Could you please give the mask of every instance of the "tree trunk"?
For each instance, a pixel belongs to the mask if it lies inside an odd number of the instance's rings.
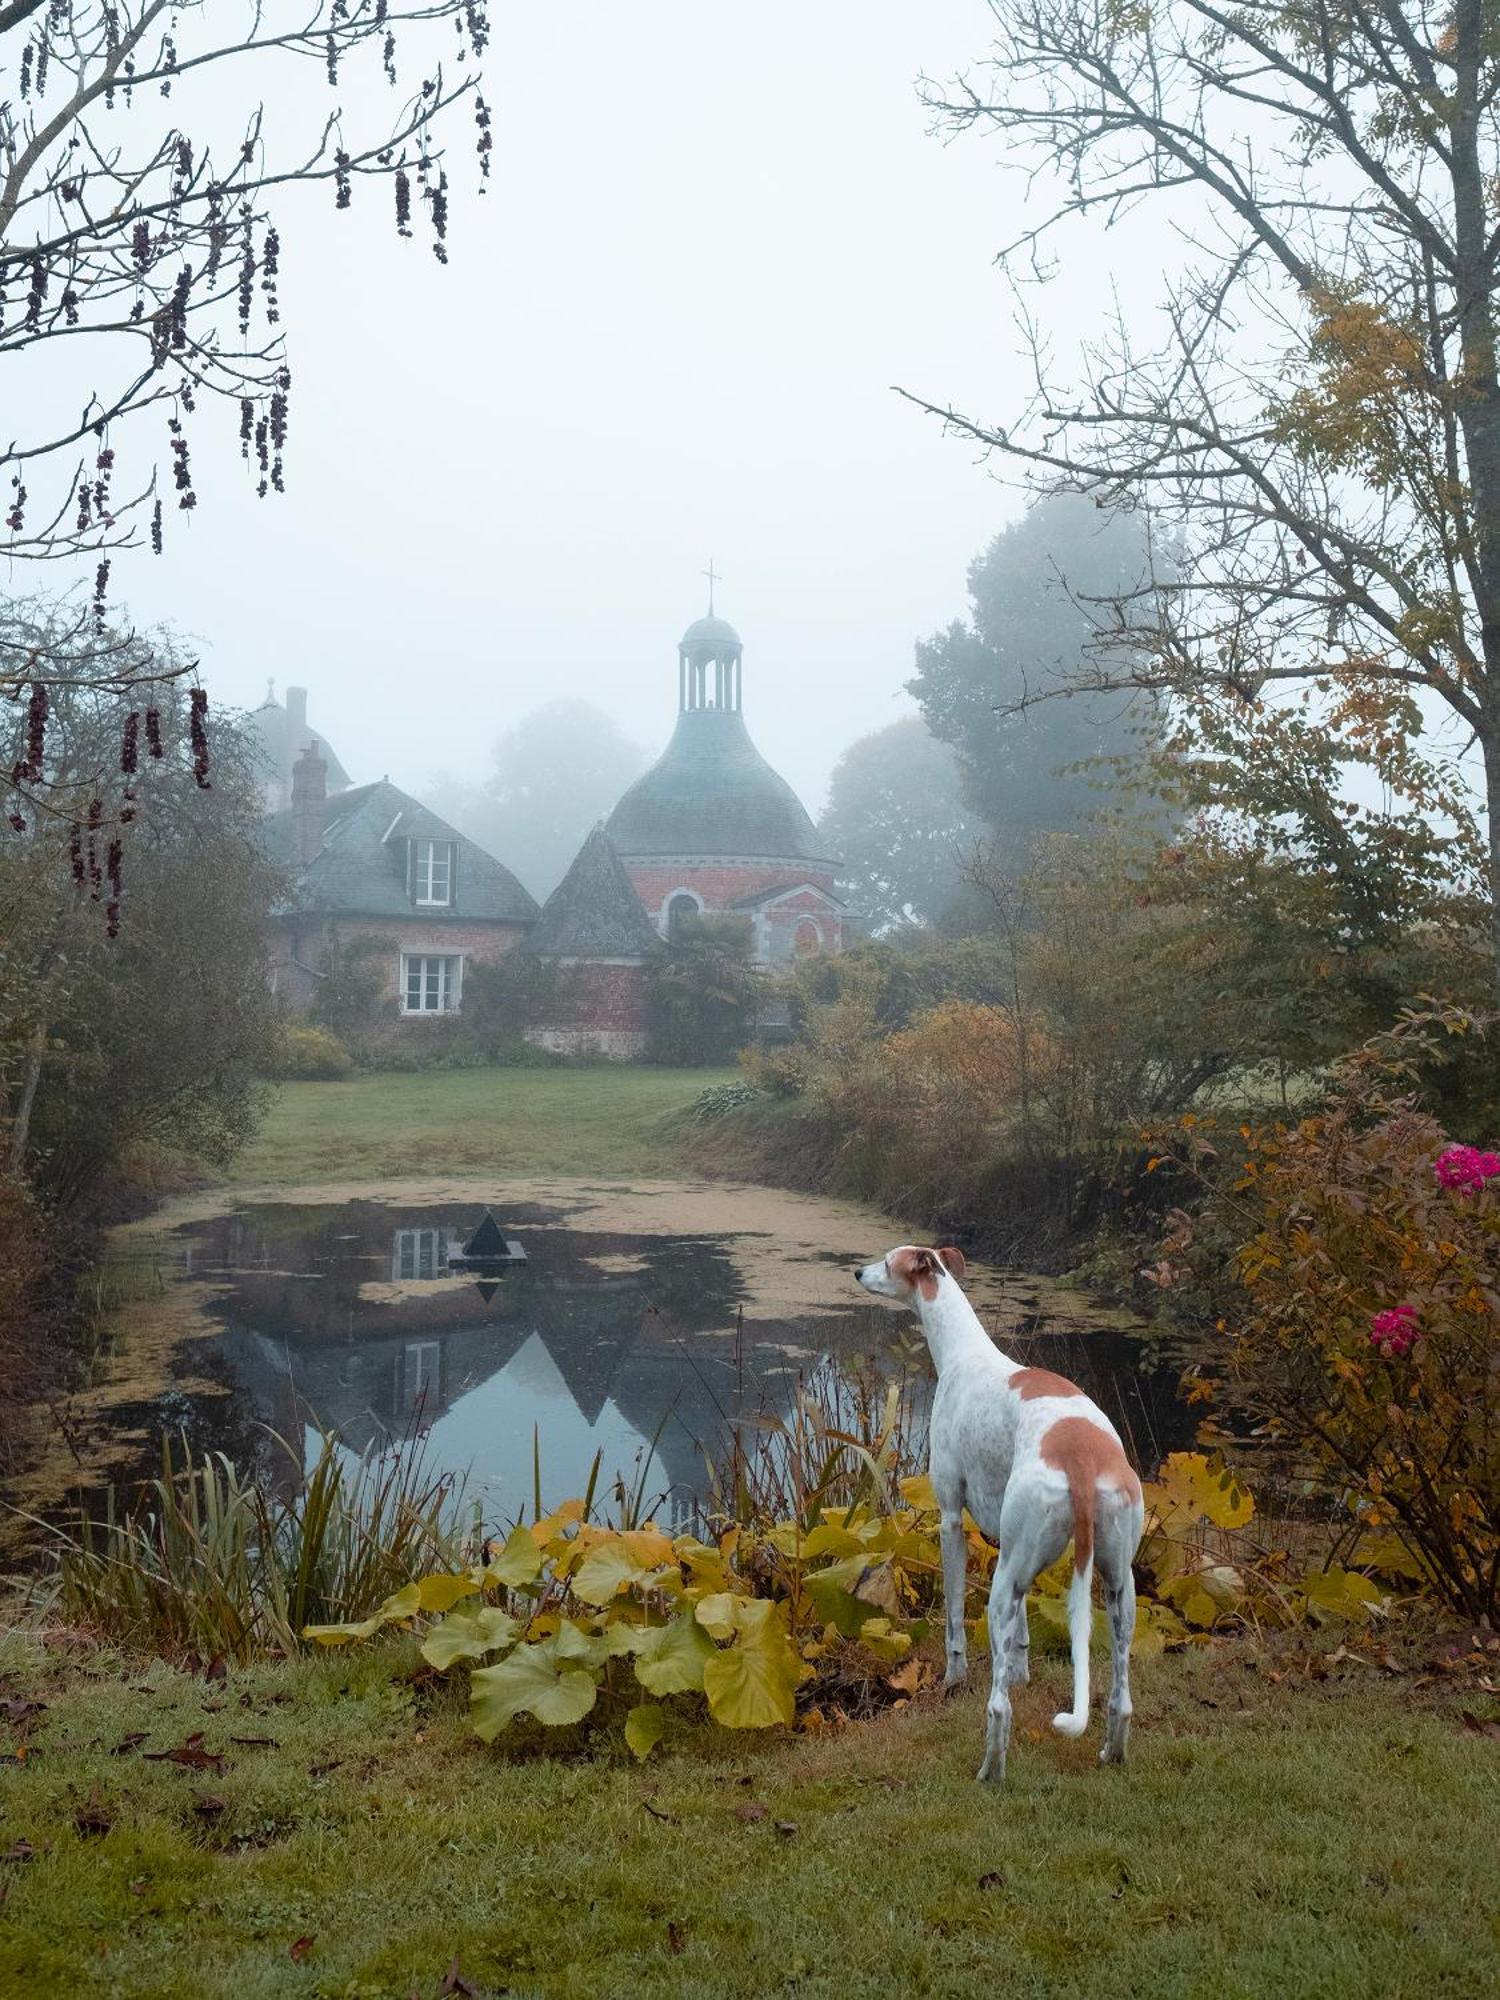
[[[23,1175],[29,1140],[29,1128],[41,1071],[47,1036],[45,1026],[39,1026],[32,1037],[26,1058],[20,1095],[11,1126],[8,1162],[10,1173],[18,1179]]]
[[[1490,922],[1490,934],[1496,999],[1500,1003],[1500,737],[1482,742],[1485,767],[1488,827]]]

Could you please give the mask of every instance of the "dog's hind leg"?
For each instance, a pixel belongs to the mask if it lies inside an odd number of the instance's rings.
[[[1101,1763],[1124,1763],[1127,1754],[1132,1708],[1129,1674],[1130,1654],[1136,1620],[1136,1593],[1131,1562],[1139,1536],[1139,1509],[1120,1509],[1112,1520],[1100,1516],[1097,1553],[1110,1629],[1112,1656],[1112,1682],[1107,1708]]]
[[[1016,1561],[1002,1559],[996,1569],[990,1593],[988,1620],[991,1650],[992,1681],[986,1716],[986,1741],[984,1758],[977,1775],[979,1782],[1004,1783],[1012,1717],[1008,1686],[1011,1676],[1015,1622],[1026,1619],[1025,1596],[1032,1574]]]

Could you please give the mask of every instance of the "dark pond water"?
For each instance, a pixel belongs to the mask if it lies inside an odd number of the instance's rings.
[[[268,1432],[311,1454],[319,1429],[335,1431],[351,1449],[383,1448],[422,1432],[433,1466],[464,1473],[488,1520],[503,1521],[532,1500],[534,1437],[547,1504],[580,1491],[598,1453],[603,1491],[618,1474],[662,1500],[664,1516],[685,1515],[706,1491],[704,1455],[745,1412],[789,1409],[800,1377],[828,1364],[909,1381],[919,1419],[927,1391],[913,1317],[870,1301],[855,1289],[849,1267],[868,1241],[808,1249],[774,1263],[756,1228],[701,1234],[602,1227],[600,1207],[505,1204],[504,1232],[524,1245],[527,1261],[479,1279],[451,1264],[485,1210],[474,1200],[412,1206],[364,1199],[338,1204],[253,1203],[209,1219],[187,1222],[123,1254],[152,1265],[168,1296],[192,1286],[206,1323],[178,1347],[159,1390],[99,1411],[96,1421],[139,1442],[128,1456],[141,1473],[159,1464],[159,1439],[179,1434],[274,1476],[283,1457]],[[1089,1323],[1087,1303],[1040,1282],[995,1273],[977,1303],[1008,1351],[1074,1377],[1111,1413],[1144,1462],[1191,1439],[1192,1421],[1174,1397],[1178,1368],[1153,1356],[1129,1327]],[[112,1476],[128,1480],[132,1469],[115,1452]],[[88,1490],[86,1436],[79,1484]]]

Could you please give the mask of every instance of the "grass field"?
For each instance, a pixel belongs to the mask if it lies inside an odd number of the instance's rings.
[[[731,1072],[612,1065],[580,1069],[505,1068],[364,1075],[337,1083],[293,1083],[278,1087],[266,1122],[231,1170],[231,1185],[292,1185],[315,1181],[492,1171],[567,1176],[668,1176],[682,1169],[670,1137],[661,1130],[663,1118],[686,1107],[711,1083],[723,1081]]]
[[[443,1688],[435,1699],[405,1683],[412,1643],[204,1679],[12,1635],[0,1648],[11,1740],[30,1746],[0,1785],[0,1990],[31,1996],[100,1992],[130,2000],[229,2000],[459,1993],[728,1999],[783,1992],[834,2000],[913,1995],[1141,1996],[1143,2000],[1358,2000],[1494,1994],[1500,1941],[1500,1746],[1463,1724],[1460,1693],[1343,1660],[1318,1684],[1235,1643],[1140,1667],[1136,1755],[1124,1772],[1098,1768],[1096,1735],[1072,1744],[1037,1730],[1064,1694],[1055,1664],[1020,1698],[1009,1791],[972,1783],[982,1726],[980,1697],[936,1698],[818,1742],[692,1736],[657,1766],[483,1749]],[[145,1761],[197,1732],[223,1768]],[[464,1985],[441,1984],[455,1959]]]

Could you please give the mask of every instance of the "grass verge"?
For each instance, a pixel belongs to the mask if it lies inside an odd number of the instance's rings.
[[[409,1640],[341,1656],[250,1667],[209,1683],[158,1663],[143,1667],[77,1638],[0,1637],[0,1685],[12,1740],[0,1801],[0,1990],[47,1996],[98,1990],[132,2000],[439,1994],[738,1996],[1041,1995],[1266,1996],[1490,1994],[1500,1931],[1500,1745],[1462,1720],[1463,1693],[1345,1657],[1314,1680],[1232,1641],[1140,1665],[1136,1754],[1125,1772],[1099,1770],[1096,1734],[1071,1744],[1042,1729],[1063,1696],[1062,1670],[1048,1661],[1020,1696],[1010,1787],[1003,1795],[973,1784],[982,1728],[981,1698],[932,1699],[821,1741],[769,1742],[687,1731],[659,1764],[532,1755],[524,1737],[492,1752],[477,1744],[449,1686],[412,1687]],[[146,1760],[201,1733],[207,1764]]]
[[[680,1155],[663,1121],[687,1108],[707,1085],[728,1080],[735,1072],[603,1065],[589,1068],[535,1069],[507,1068],[362,1075],[336,1083],[302,1082],[280,1085],[261,1130],[234,1162],[230,1185],[279,1185],[466,1172],[661,1177],[680,1171]]]

